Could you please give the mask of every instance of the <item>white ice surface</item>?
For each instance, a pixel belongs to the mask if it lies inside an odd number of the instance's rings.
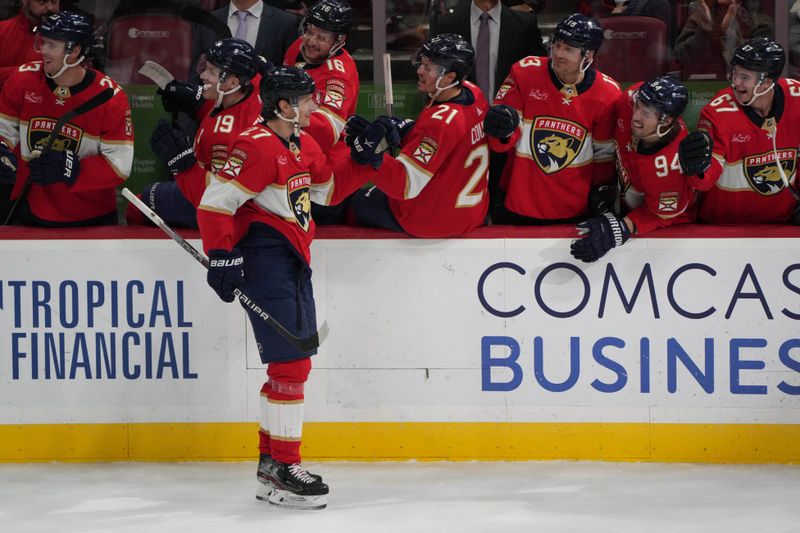
[[[800,532],[800,466],[749,466],[578,462],[398,463],[308,463],[309,470],[322,475],[331,488],[328,510],[302,511],[281,509],[255,499],[255,462],[245,463],[0,464],[0,533],[136,532],[202,533],[385,532],[533,532],[540,533],[581,532],[673,532],[762,532],[767,533]]]

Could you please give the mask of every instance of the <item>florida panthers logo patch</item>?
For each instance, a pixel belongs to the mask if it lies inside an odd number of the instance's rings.
[[[743,161],[745,175],[752,189],[761,194],[766,196],[777,194],[785,187],[780,172],[776,163],[774,151],[761,154],[746,157]],[[790,180],[795,171],[797,151],[793,149],[783,149],[777,151],[778,161],[787,179]]]
[[[31,150],[41,150],[49,142],[52,131],[56,124],[56,120],[48,117],[36,117],[30,119],[28,133],[28,145]],[[70,150],[77,153],[82,139],[83,130],[67,122],[61,129],[52,145],[52,150],[58,152],[66,150]]]
[[[296,222],[304,231],[308,231],[310,224],[311,217],[310,194],[310,190],[311,178],[309,173],[303,173],[292,176],[288,179],[286,184],[287,198],[293,215]]]
[[[512,88],[512,84],[507,78],[501,85],[498,90],[496,94],[495,99],[499,100],[504,98],[508,92]]]
[[[324,97],[322,104],[337,110],[341,110],[345,97],[345,88],[343,82],[335,79],[332,79],[327,81]]]
[[[570,165],[581,150],[587,133],[585,128],[578,123],[554,117],[537,117],[534,122],[530,136],[531,152],[538,166],[547,174],[555,173]]]
[[[243,161],[239,157],[231,156],[224,164],[219,174],[224,174],[226,178],[230,179],[234,179],[238,177],[241,171],[243,165]]]
[[[678,212],[678,208],[679,192],[663,192],[659,194],[658,203],[658,211],[665,214],[674,213]]]
[[[436,153],[438,149],[438,144],[435,139],[428,137],[424,137],[420,142],[420,143],[413,153],[413,157],[423,165],[428,165],[431,159]]]

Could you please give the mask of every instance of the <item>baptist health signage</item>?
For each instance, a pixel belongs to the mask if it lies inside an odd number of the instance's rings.
[[[652,430],[657,424],[761,426],[796,431],[800,420],[800,274],[796,239],[635,239],[592,265],[577,264],[569,257],[567,239],[319,240],[312,248],[318,317],[329,322],[331,334],[317,356],[306,393],[307,433],[333,435],[344,453],[381,438],[385,458],[387,434],[399,449],[431,449],[431,431],[457,451],[466,431],[483,446],[492,438],[485,425],[506,433],[504,439],[526,441],[513,428],[528,427],[574,431],[597,424]],[[249,433],[258,417],[258,391],[265,377],[241,308],[221,303],[206,285],[203,269],[170,240],[8,241],[0,241],[5,264],[0,281],[0,426],[24,424],[187,424],[220,423],[245,424]],[[318,455],[337,457],[328,439]],[[448,458],[447,450],[430,455]]]

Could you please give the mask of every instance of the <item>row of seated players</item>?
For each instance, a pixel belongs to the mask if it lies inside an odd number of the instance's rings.
[[[571,14],[556,28],[551,58],[528,57],[517,63],[498,91],[496,104],[490,108],[475,86],[463,80],[475,61],[471,45],[456,35],[440,35],[427,41],[416,56],[419,91],[429,95],[431,104],[413,121],[381,116],[372,123],[351,116],[342,140],[325,149],[331,168],[348,155],[363,166],[353,184],[338,180],[311,185],[311,199],[325,204],[344,198],[337,209],[323,211],[321,220],[388,228],[419,237],[459,236],[486,222],[518,224],[577,223],[584,238],[573,243],[573,252],[579,259],[594,260],[629,238],[667,225],[697,221],[716,223],[798,223],[799,213],[793,187],[798,133],[788,126],[800,110],[796,97],[800,89],[794,80],[778,79],[786,58],[780,45],[761,38],[739,48],[732,62],[732,87],[721,91],[701,113],[701,130],[690,135],[680,117],[688,101],[687,89],[667,76],[636,84],[623,93],[614,81],[591,67],[592,57],[602,41],[602,31],[593,19]],[[489,152],[511,152],[498,199],[491,203],[486,190]],[[203,196],[199,193],[174,222],[193,226],[192,212]],[[293,213],[303,225],[307,216],[306,197],[299,196]],[[241,154],[231,154],[226,165],[237,169],[242,163]],[[400,152],[395,157],[378,148],[387,144]],[[369,180],[375,187],[351,191]],[[143,197],[158,199],[150,187]]]
[[[495,105],[490,108],[478,90],[464,79],[474,64],[474,50],[464,39],[450,33],[427,40],[416,57],[419,90],[429,95],[431,104],[413,121],[384,116],[371,123],[352,116],[343,135],[330,135],[345,129],[341,102],[357,95],[357,75],[336,26],[329,9],[317,20],[309,16],[304,35],[286,56],[305,57],[308,40],[328,37],[331,44],[321,65],[331,65],[341,76],[315,79],[321,100],[310,113],[309,130],[315,121],[329,125],[327,136],[301,134],[291,143],[320,145],[327,169],[341,167],[342,160],[355,161],[357,170],[333,180],[329,171],[321,182],[312,176],[298,189],[284,191],[295,203],[285,215],[312,232],[311,202],[339,204],[330,219],[389,228],[422,237],[447,237],[465,233],[486,222],[490,203],[486,189],[489,151],[511,153],[502,181],[504,196],[491,209],[494,223],[578,223],[585,237],[572,247],[593,246],[592,252],[574,252],[581,258],[598,257],[632,235],[641,235],[665,225],[696,220],[714,223],[791,222],[797,215],[793,189],[798,131],[780,125],[795,121],[797,82],[779,79],[786,55],[776,43],[760,39],[739,48],[732,62],[732,88],[721,91],[703,111],[700,121],[702,131],[689,135],[679,116],[688,101],[685,87],[668,78],[653,79],[622,94],[616,82],[590,66],[604,35],[596,21],[580,15],[569,15],[556,28],[551,58],[529,57],[517,63],[499,89]],[[259,77],[270,73],[246,43],[232,39],[219,42],[209,51],[200,103],[192,94],[190,111],[203,118],[194,143],[167,122],[160,125],[151,140],[154,150],[165,159],[176,179],[146,187],[143,198],[175,225],[194,226],[194,209],[201,203],[205,186],[219,175],[235,175],[247,156],[229,149],[238,135],[260,120]],[[47,174],[32,187],[26,203],[53,196],[57,184],[69,192],[84,174],[73,169],[69,181]],[[186,92],[167,90],[163,96],[168,111],[187,108]],[[616,216],[617,176],[624,212]],[[293,114],[281,119],[303,123],[296,105]],[[55,162],[78,165],[79,154]],[[2,155],[7,161],[16,156],[7,146]],[[400,150],[395,158],[384,147]],[[378,188],[361,189],[369,181]]]

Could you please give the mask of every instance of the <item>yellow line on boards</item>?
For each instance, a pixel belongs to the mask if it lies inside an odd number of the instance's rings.
[[[732,463],[800,463],[800,425],[596,423],[451,423],[431,422],[385,423],[363,422],[309,422],[304,425],[303,458],[310,460],[554,460],[558,459],[579,460]],[[258,423],[237,422],[231,423],[46,424],[0,425],[0,462],[72,461],[77,462],[108,461],[129,461],[254,460],[257,456]]]

